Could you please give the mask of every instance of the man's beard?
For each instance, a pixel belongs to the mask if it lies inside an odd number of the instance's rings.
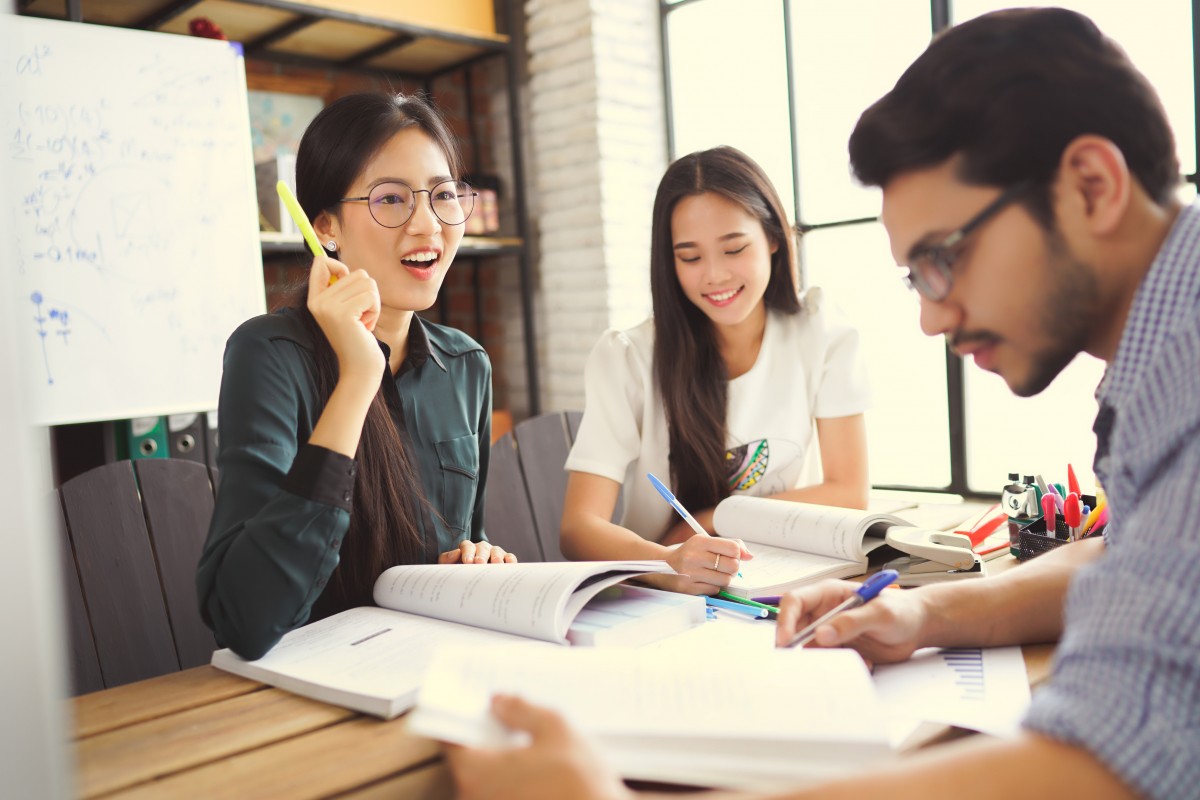
[[[1009,384],[1011,391],[1018,396],[1029,397],[1042,392],[1088,343],[1102,314],[1099,301],[1099,291],[1094,268],[1076,259],[1067,247],[1057,229],[1044,234],[1050,263],[1046,275],[1046,291],[1040,294],[1042,302],[1036,314],[1036,324],[1040,325],[1049,344],[1031,359],[1030,373],[1020,385]]]

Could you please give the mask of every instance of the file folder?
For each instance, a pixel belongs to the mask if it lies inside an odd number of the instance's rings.
[[[165,417],[140,417],[127,420],[120,420],[115,423],[117,459],[166,458],[170,456],[166,421]]]
[[[167,423],[170,457],[172,458],[205,463],[205,434],[204,423],[200,413],[172,415],[167,417]]]

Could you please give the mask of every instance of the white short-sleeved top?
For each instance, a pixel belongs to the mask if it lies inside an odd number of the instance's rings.
[[[866,411],[870,398],[856,330],[831,311],[816,286],[802,295],[800,313],[768,312],[761,349],[751,370],[728,383],[727,460],[731,489],[736,493],[768,495],[798,487],[814,432],[813,419],[852,416]],[[652,363],[655,330],[652,318],[629,330],[607,330],[590,353],[585,370],[585,411],[578,434],[565,469],[599,475],[624,484],[624,508],[621,524],[648,539],[658,540],[674,522],[673,511],[645,478],[648,471],[669,483],[668,430],[662,400],[655,386]]]

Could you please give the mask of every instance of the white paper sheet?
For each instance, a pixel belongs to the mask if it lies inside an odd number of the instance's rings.
[[[1015,737],[1030,700],[1028,679],[1020,646],[998,648],[929,648],[918,651],[910,661],[877,667],[874,674],[875,685],[892,721],[893,740],[912,730],[916,723],[924,721],[953,725],[1002,737]]]

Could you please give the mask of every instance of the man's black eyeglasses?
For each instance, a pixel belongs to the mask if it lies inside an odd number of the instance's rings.
[[[961,250],[959,246],[963,240],[1009,204],[1033,187],[1033,181],[1023,181],[1006,190],[964,225],[938,242],[919,249],[912,255],[907,274],[904,279],[910,288],[914,289],[927,299],[938,302],[947,298],[953,283],[953,266]]]

